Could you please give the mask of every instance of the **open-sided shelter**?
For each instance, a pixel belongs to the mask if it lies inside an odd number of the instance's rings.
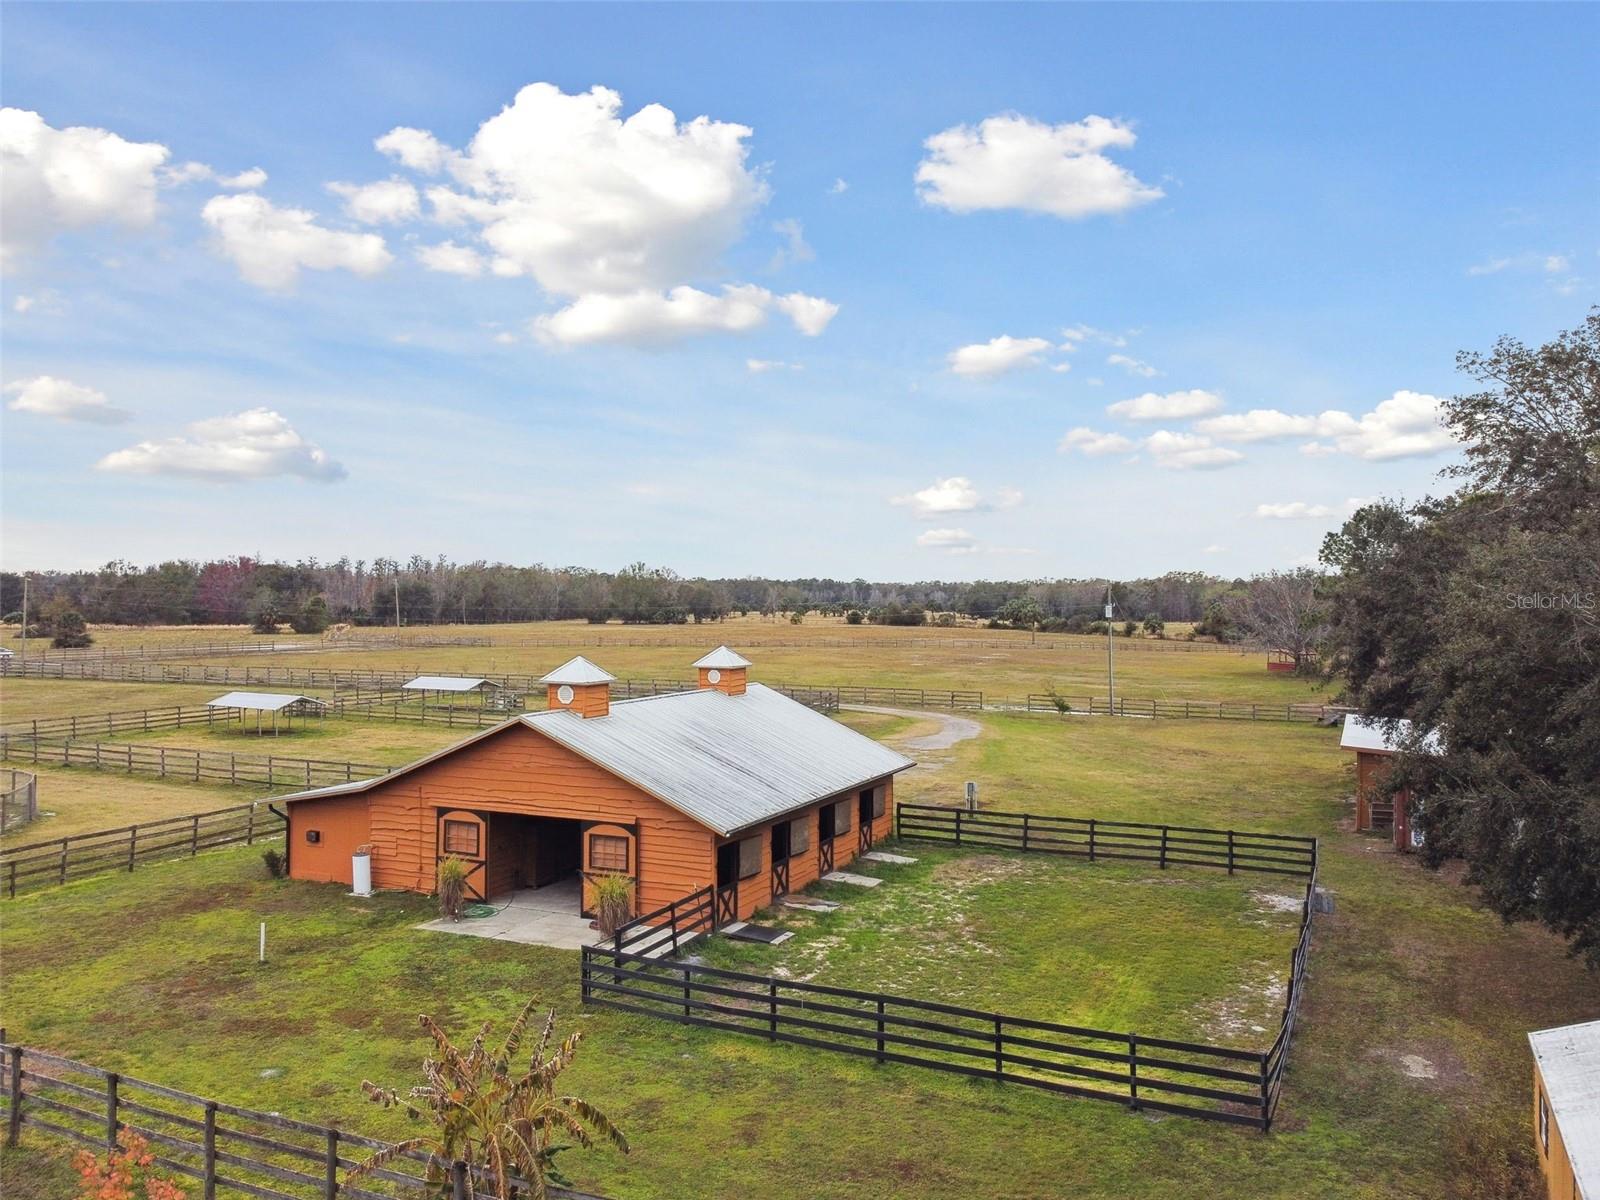
[[[893,777],[913,761],[747,677],[749,662],[722,646],[697,662],[697,690],[612,702],[610,674],[580,656],[544,676],[549,709],[516,717],[382,777],[288,795],[290,876],[300,879],[350,883],[353,848],[370,843],[375,886],[432,892],[440,860],[456,856],[469,867],[469,893],[480,900],[582,876],[580,908],[589,909],[589,882],[604,874],[630,877],[638,912],[652,909],[714,885],[720,918],[746,917],[775,898],[846,864],[891,830]]]
[[[248,729],[249,714],[255,713],[255,733],[277,735],[280,730],[280,716],[283,730],[291,729],[294,716],[325,716],[326,706],[322,701],[302,695],[239,691],[232,691],[207,702],[205,708],[237,713],[241,729]],[[265,723],[269,715],[271,719],[270,726]]]

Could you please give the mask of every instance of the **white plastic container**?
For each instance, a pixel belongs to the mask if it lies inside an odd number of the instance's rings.
[[[371,858],[370,854],[354,854],[352,860],[353,894],[360,896],[370,896],[372,892]]]

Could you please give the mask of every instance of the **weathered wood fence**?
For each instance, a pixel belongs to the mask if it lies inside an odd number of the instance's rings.
[[[154,744],[76,741],[65,737],[37,737],[0,734],[0,759],[48,765],[145,774],[188,781],[276,787],[309,788],[385,774],[393,770],[392,766],[286,756],[245,754]]]
[[[6,1146],[17,1147],[25,1130],[33,1130],[104,1155],[135,1134],[148,1142],[155,1161],[166,1173],[197,1181],[206,1200],[222,1195],[247,1196],[264,1200],[415,1200],[442,1195],[439,1178],[454,1198],[467,1200],[469,1171],[479,1184],[488,1180],[483,1168],[441,1162],[420,1151],[403,1154],[351,1183],[349,1170],[392,1144],[333,1126],[310,1123],[212,1100],[29,1047],[0,1043],[0,1096],[5,1100]],[[555,1200],[602,1200],[590,1195],[552,1186],[546,1193]]]
[[[71,880],[112,871],[133,871],[137,865],[153,861],[195,856],[206,850],[239,844],[249,845],[281,838],[286,827],[283,819],[265,800],[246,804],[0,849],[0,886],[8,899],[28,889],[61,885]]]
[[[0,836],[32,821],[37,814],[37,778],[33,773],[11,768],[0,768]]]
[[[1154,862],[1164,867],[1197,865],[1295,876],[1306,881],[1299,932],[1291,956],[1287,993],[1277,1035],[1269,1049],[1258,1051],[1086,1028],[886,994],[751,974],[666,958],[685,940],[718,927],[709,887],[622,926],[608,943],[582,948],[580,970],[583,1001],[672,1021],[857,1056],[1028,1086],[1068,1095],[1270,1130],[1279,1101],[1308,961],[1316,887],[1317,845],[1315,838],[1017,814],[973,814],[908,805],[911,826],[934,840],[957,840],[959,844]],[[979,826],[972,817],[1016,818]]]

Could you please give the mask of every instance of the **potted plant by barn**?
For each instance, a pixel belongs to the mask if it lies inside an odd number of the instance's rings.
[[[372,880],[371,865],[373,848],[371,844],[361,844],[355,848],[352,858],[352,871],[353,893],[358,896],[370,896],[372,892]]]
[[[596,927],[606,938],[612,937],[620,926],[626,923],[632,917],[632,885],[629,876],[618,874],[599,875],[593,882],[591,894]]]

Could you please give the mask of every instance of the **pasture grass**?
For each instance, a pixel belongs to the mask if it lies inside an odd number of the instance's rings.
[[[256,851],[227,851],[79,882],[5,903],[0,1007],[13,1038],[228,1101],[394,1135],[404,1126],[360,1099],[360,1079],[408,1086],[425,1049],[415,1015],[426,1010],[463,1035],[488,1016],[504,1020],[531,993],[589,1035],[569,1085],[616,1117],[637,1148],[627,1159],[606,1150],[565,1163],[582,1185],[622,1198],[1001,1197],[1186,1197],[1518,1200],[1538,1195],[1529,1117],[1526,1030],[1600,1017],[1600,990],[1556,939],[1533,927],[1504,925],[1451,873],[1431,873],[1348,827],[1350,776],[1332,730],[1213,722],[985,717],[983,737],[919,757],[929,764],[900,777],[897,798],[954,801],[965,778],[977,779],[985,807],[1316,834],[1336,912],[1319,918],[1309,982],[1278,1124],[1269,1137],[1178,1117],[1133,1117],[1119,1107],[867,1062],[578,1006],[576,954],[415,931],[433,911],[427,898],[392,894],[356,901],[340,887],[266,880]],[[990,967],[952,955],[948,977],[967,999],[987,989],[990,1006],[1096,1003],[1112,1015],[1165,967],[1141,962],[1151,947],[1218,935],[1210,928],[1249,914],[1216,875],[1193,867],[1141,884],[1139,871],[1027,859],[1015,891],[968,892],[968,923],[995,939]],[[909,930],[921,924],[914,871],[847,917],[835,961],[840,972],[893,972],[902,945],[870,945],[870,904]],[[906,844],[931,881],[950,858]],[[1122,910],[1121,924],[1097,929],[1090,902]],[[891,741],[918,736],[925,721],[877,727]],[[256,928],[268,922],[269,963],[255,964]],[[1200,919],[1174,910],[1164,889],[1200,905]],[[1209,1012],[1198,995],[1173,1016]],[[1041,959],[1055,935],[1062,961]],[[938,998],[945,975],[920,987]]]
[[[0,837],[0,846],[10,847],[239,805],[272,793],[263,787],[216,785],[80,767],[65,768],[15,761],[11,765],[37,774],[39,818]]]

